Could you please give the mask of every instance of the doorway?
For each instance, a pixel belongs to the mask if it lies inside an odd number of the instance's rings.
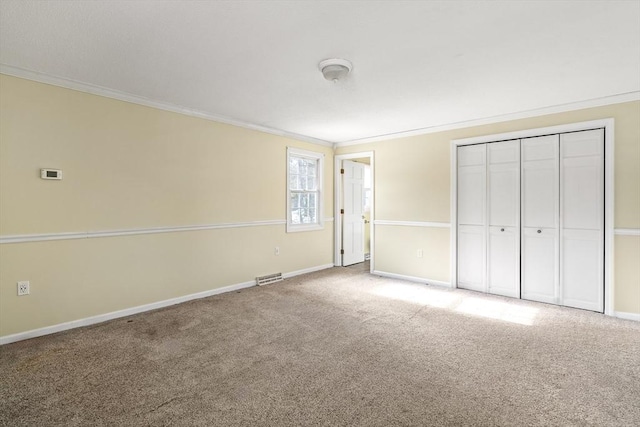
[[[334,266],[344,266],[358,264],[369,261],[369,271],[374,271],[374,236],[375,232],[374,209],[374,152],[370,151],[335,156],[334,175],[334,216],[335,220],[334,241]]]

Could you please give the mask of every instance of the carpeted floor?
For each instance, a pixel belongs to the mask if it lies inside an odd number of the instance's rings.
[[[160,426],[290,426],[307,425],[340,426],[640,426],[640,324],[583,311],[457,290],[451,290],[370,276],[361,265],[350,268],[334,268],[263,287],[220,295],[60,334],[7,345],[0,348],[0,426]]]

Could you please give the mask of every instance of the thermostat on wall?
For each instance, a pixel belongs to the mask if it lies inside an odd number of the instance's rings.
[[[61,180],[62,178],[62,170],[50,169],[41,169],[41,178],[43,179],[56,180]]]

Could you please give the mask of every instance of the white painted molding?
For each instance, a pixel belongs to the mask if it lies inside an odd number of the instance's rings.
[[[14,235],[0,236],[0,244],[32,242],[59,240],[66,240],[121,236],[164,233],[207,230],[233,228],[253,227],[279,225],[286,225],[286,220],[267,220],[265,221],[256,221],[236,223],[226,223],[198,225],[136,229],[116,230],[108,230],[89,232],[71,232],[40,234]],[[324,222],[333,222],[335,218],[325,218]]]
[[[333,263],[328,263],[330,264],[326,264],[313,267],[305,269],[297,270],[292,272],[286,273],[283,274],[283,278],[289,278],[318,271],[326,269],[333,268],[334,267]]]
[[[640,229],[634,228],[624,228],[626,229],[621,228],[617,228],[614,230],[614,234],[617,235],[639,236],[640,236]]]
[[[616,317],[622,319],[635,321],[640,322],[640,313],[632,313],[615,311],[611,314]]]
[[[375,269],[375,199],[375,155],[374,151],[367,151],[345,154],[335,155],[334,158],[334,265],[337,267],[342,265],[342,257],[341,253],[342,245],[342,216],[340,212],[342,207],[343,198],[342,194],[343,190],[342,185],[342,176],[340,172],[343,160],[348,160],[360,158],[369,158],[372,181],[371,196],[371,204],[372,208],[370,214],[371,227],[370,228],[370,271],[372,274]]]
[[[145,312],[174,305],[193,300],[203,298],[256,286],[255,280],[222,287],[148,304],[138,306],[103,314],[28,331],[0,337],[0,345],[2,345],[73,329]],[[333,264],[327,264],[282,274],[284,278],[288,278],[333,267]]]
[[[421,135],[422,135],[491,124],[546,115],[591,108],[640,100],[640,91],[631,92],[577,102],[514,113],[448,124],[389,134],[382,135],[354,140],[334,143],[334,148],[350,146]]]
[[[333,143],[315,138],[251,123],[236,119],[209,113],[143,97],[99,86],[60,77],[53,76],[0,63],[0,74],[3,74],[78,91],[118,100],[203,119],[235,126],[247,129],[307,142],[324,146],[333,147]]]
[[[433,228],[450,228],[452,224],[444,222],[433,222],[411,221],[405,221],[383,220],[376,220],[374,225],[399,226],[424,227]]]
[[[377,270],[376,270],[371,273],[377,275],[384,277],[392,278],[425,284],[446,287],[451,288],[451,283],[447,282],[425,278],[413,276],[404,275],[393,273]]]
[[[565,124],[541,128],[535,128],[503,133],[451,140],[451,144],[457,146],[495,142],[541,136],[555,134],[604,128],[613,125],[613,119],[596,120],[572,123]]]

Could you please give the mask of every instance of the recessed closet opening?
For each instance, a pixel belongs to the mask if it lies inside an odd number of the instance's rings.
[[[454,287],[612,314],[613,200],[613,119],[581,123],[452,141],[451,149],[452,165],[452,283]]]

